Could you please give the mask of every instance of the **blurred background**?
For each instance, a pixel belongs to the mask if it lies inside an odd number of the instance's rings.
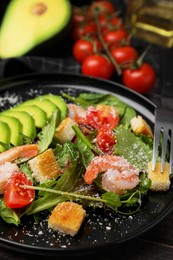
[[[122,19],[124,27],[128,32],[130,36],[130,45],[136,49],[140,56],[150,44],[150,47],[144,57],[144,61],[151,65],[156,74],[156,79],[153,88],[144,94],[155,102],[157,103],[160,98],[160,96],[165,89],[165,85],[170,85],[172,78],[171,68],[172,64],[173,30],[173,0],[112,0],[111,2],[115,7],[117,16]],[[71,7],[71,17],[66,25],[58,34],[58,38],[52,37],[49,42],[46,41],[22,55],[18,57],[9,57],[5,58],[1,57],[0,62],[0,79],[30,73],[50,73],[59,73],[64,72],[68,73],[81,74],[81,64],[74,59],[73,51],[74,41],[72,34],[74,27],[73,19],[74,11],[77,7],[81,10],[95,2],[99,2],[101,1],[84,0],[69,0]],[[11,0],[0,0],[0,29],[1,29],[4,16]],[[111,80],[113,80],[123,84],[122,78],[115,72]],[[22,22],[22,13],[20,13],[19,21]],[[1,40],[0,42],[0,51],[1,49]],[[57,10],[57,17],[58,15],[58,8]],[[164,83],[168,81],[169,84]],[[164,90],[162,87],[164,84]]]

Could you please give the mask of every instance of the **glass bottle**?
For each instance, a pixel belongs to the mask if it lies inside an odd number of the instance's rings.
[[[173,45],[173,0],[127,0],[127,10],[126,23],[131,26],[132,35],[134,35],[149,42],[162,46],[171,48]]]

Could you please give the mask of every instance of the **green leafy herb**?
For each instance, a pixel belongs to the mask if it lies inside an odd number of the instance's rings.
[[[152,151],[151,147],[142,141],[141,138],[132,133],[130,129],[127,129],[121,125],[115,129],[115,133],[117,142],[115,146],[114,147],[114,154],[117,155],[122,156],[128,160],[132,165],[134,165],[141,170],[145,170],[147,166],[147,163],[152,160]]]
[[[17,214],[14,210],[5,206],[3,199],[0,199],[0,215],[4,221],[8,223],[9,224],[13,224],[17,226],[20,224],[20,219]]]
[[[52,117],[50,121],[51,122],[47,124],[39,134],[39,139],[40,139],[38,143],[39,147],[39,151],[40,153],[44,151],[48,148],[52,141],[54,136],[55,131],[60,119],[60,112],[57,108],[57,110],[53,112]]]

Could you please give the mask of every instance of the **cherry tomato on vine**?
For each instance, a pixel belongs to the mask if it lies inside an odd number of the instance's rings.
[[[108,13],[110,14],[115,12],[116,10],[114,5],[112,5],[114,4],[108,1],[99,1],[97,2],[90,3],[92,4],[89,7],[89,11],[93,12],[102,13]]]
[[[103,55],[95,54],[89,56],[83,61],[81,70],[83,75],[86,75],[101,78],[106,79],[110,79],[112,76],[114,72],[114,67],[110,60],[109,60],[107,56]]]
[[[82,63],[86,57],[92,54],[96,53],[101,52],[103,48],[102,45],[99,40],[95,39],[88,39],[82,38],[78,40],[77,40],[74,45],[73,48],[73,55],[76,60],[80,63]]]
[[[141,63],[143,64],[139,67],[135,69],[127,69],[123,70],[122,76],[123,84],[132,89],[142,94],[143,94],[147,92],[153,87],[156,79],[156,75],[154,69],[153,71],[153,67],[146,63]]]
[[[134,63],[134,61],[136,61],[138,57],[138,53],[136,49],[131,46],[121,46],[123,47],[119,47],[110,49],[110,52],[112,56],[119,65],[122,65],[123,68],[127,68],[131,66],[130,65]]]
[[[20,208],[25,206],[31,203],[34,199],[34,190],[30,189],[27,189],[19,187],[21,185],[32,185],[32,183],[29,179],[24,173],[19,171],[14,171],[16,172],[13,172],[7,183],[5,187],[4,196],[4,202],[7,207],[12,208]]]
[[[123,29],[123,24],[121,19],[117,16],[112,16],[102,13],[104,14],[100,14],[98,18],[101,28],[101,32],[103,33],[109,30],[115,29],[115,30],[119,29]]]
[[[126,31],[122,29],[118,29],[120,30],[110,30],[104,33],[103,34],[103,38],[105,42],[108,46],[109,48],[112,47],[119,47],[122,43],[127,41],[127,37],[128,35]]]
[[[95,23],[84,23],[80,24],[80,25],[73,28],[72,31],[72,37],[75,42],[77,40],[84,36],[88,35],[92,36],[96,36],[97,34],[97,27]]]

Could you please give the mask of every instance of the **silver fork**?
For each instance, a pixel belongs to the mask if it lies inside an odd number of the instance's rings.
[[[173,111],[163,108],[156,108],[155,113],[155,117],[154,136],[153,155],[152,162],[152,171],[154,171],[158,154],[159,144],[161,141],[161,172],[165,171],[164,170],[166,152],[168,149],[169,155],[169,173],[172,174],[173,154]]]

